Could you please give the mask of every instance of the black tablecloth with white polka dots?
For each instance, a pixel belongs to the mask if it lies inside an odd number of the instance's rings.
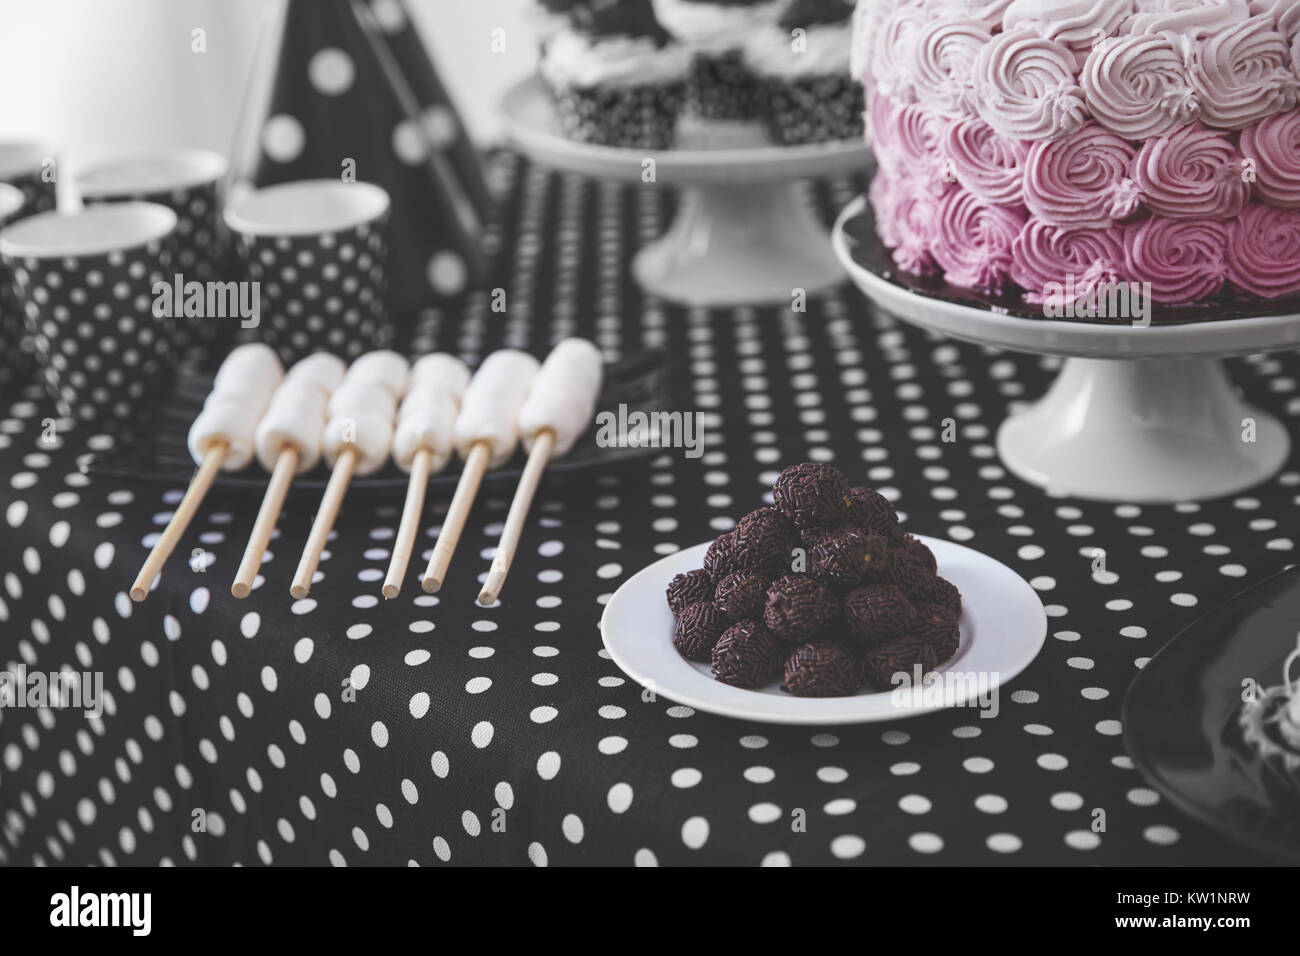
[[[473,361],[500,344],[542,351],[564,334],[591,336],[612,359],[655,346],[671,350],[675,407],[704,412],[708,442],[701,460],[663,452],[639,467],[546,482],[539,494],[501,605],[483,610],[473,599],[506,511],[508,489],[490,488],[476,507],[443,594],[424,596],[412,582],[394,602],[378,597],[400,507],[399,493],[351,494],[310,599],[293,602],[286,587],[319,494],[292,492],[259,587],[242,603],[228,593],[258,497],[214,491],[148,601],[133,605],[126,590],[182,491],[181,487],[82,476],[77,461],[104,439],[60,421],[34,384],[8,392],[0,421],[0,658],[11,670],[103,672],[107,701],[102,718],[50,707],[0,708],[0,861],[17,864],[928,864],[1175,864],[1249,862],[1250,858],[1161,799],[1139,775],[1121,743],[1120,707],[1129,680],[1169,638],[1212,606],[1291,562],[1300,477],[1294,458],[1277,478],[1239,498],[1171,507],[1117,506],[1051,498],[1005,471],[991,442],[1010,405],[1040,395],[1053,376],[1054,362],[939,341],[877,313],[848,285],[791,308],[686,309],[644,295],[629,276],[629,255],[665,229],[675,200],[665,187],[604,184],[558,175],[503,153],[498,159],[507,197],[497,287],[507,290],[508,312],[493,313],[490,288],[427,320],[413,348],[451,348]],[[994,720],[963,708],[891,723],[819,730],[740,723],[645,694],[603,652],[597,621],[614,588],[656,558],[712,537],[760,501],[781,466],[808,458],[829,461],[895,499],[910,528],[966,544],[1009,564],[1033,584],[1048,609],[1049,637],[1037,660],[1007,688]],[[1230,363],[1248,398],[1291,421],[1300,413],[1296,358],[1286,355]],[[809,190],[828,218],[864,185],[847,179]],[[420,541],[427,554],[448,501],[432,495]],[[947,418],[957,422],[957,441],[940,440]],[[1106,550],[1106,570],[1094,571],[1094,549]]]

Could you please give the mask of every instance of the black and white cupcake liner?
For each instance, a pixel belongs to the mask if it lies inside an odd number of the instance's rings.
[[[173,369],[172,320],[157,309],[155,289],[170,273],[176,218],[174,211],[153,203],[123,203],[87,209],[72,216],[48,212],[22,220],[0,233],[0,255],[11,275],[44,384],[60,415],[88,422],[134,423],[157,408],[156,399],[168,383]]]
[[[563,127],[567,136],[577,141],[596,145],[653,150],[672,148],[675,140],[677,118],[685,102],[686,84],[680,83],[585,88],[571,87],[558,92],[556,102]]]
[[[714,54],[698,54],[694,57],[688,83],[688,109],[704,119],[722,121],[747,121],[761,117],[763,110],[763,91],[760,82],[745,64],[740,50]]]
[[[249,336],[272,347],[286,366],[322,349],[350,359],[390,344],[394,330],[385,306],[387,237],[390,203],[387,192],[372,183],[305,179],[253,191],[226,209],[225,220],[232,233],[245,281],[256,284],[259,303],[258,323]]]
[[[858,139],[862,138],[864,129],[863,114],[864,108],[861,87],[849,77],[836,74],[827,74],[798,78],[768,78],[764,83],[767,104],[766,117],[771,138],[779,145],[790,146]]]

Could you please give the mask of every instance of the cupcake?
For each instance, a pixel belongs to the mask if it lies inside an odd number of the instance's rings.
[[[591,0],[572,9],[573,27],[563,29],[548,42],[541,64],[541,75],[553,91],[566,135],[579,141],[601,145],[663,150],[672,146],[677,116],[683,104],[691,55],[657,22],[649,0]]]
[[[777,23],[753,32],[743,51],[743,65],[761,86],[771,136],[778,144],[793,145],[855,139],[863,135],[863,101],[861,89],[850,72],[852,21],[853,6],[843,0],[795,0]]]
[[[745,37],[755,30],[774,26],[789,0],[655,0],[655,9],[663,25],[693,52],[687,107],[703,118],[711,120],[754,120],[763,113],[762,91],[756,78],[745,65],[742,49]]]
[[[551,40],[572,25],[572,13],[578,6],[585,6],[588,0],[532,0],[529,16],[529,20],[537,36],[543,57]]]

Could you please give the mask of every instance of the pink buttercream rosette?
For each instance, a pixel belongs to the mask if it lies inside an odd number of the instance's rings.
[[[1024,200],[1030,212],[1051,224],[1073,228],[1103,228],[1132,216],[1141,206],[1140,191],[1131,174],[1137,153],[1127,141],[1096,124],[1091,124],[1076,132],[1055,141],[1034,143],[1025,161]]]
[[[1254,164],[1257,180],[1255,186],[1256,193],[1271,204],[1288,208],[1300,207],[1300,109],[1268,117],[1257,126],[1243,130],[1240,140],[1240,150],[1243,157]]]
[[[1229,133],[1210,129],[1198,123],[1165,136],[1147,141],[1138,154],[1133,173],[1148,207],[1153,213],[1174,218],[1191,219],[1195,218],[1224,219],[1233,217],[1243,208],[1250,195],[1250,185],[1242,154]]]
[[[1006,292],[1011,286],[1012,247],[1026,219],[1018,210],[984,202],[965,189],[954,189],[945,195],[938,205],[938,220],[931,237],[930,252],[950,283],[958,286],[993,293]]]
[[[873,152],[879,166],[897,177],[910,176],[931,180],[934,185],[951,178],[943,145],[946,124],[942,117],[919,105],[898,103],[890,98],[877,94],[870,105]]]
[[[1002,24],[1005,31],[1030,30],[1059,44],[1070,51],[1079,66],[1087,58],[1092,47],[1099,37],[1113,36],[1134,10],[1133,0],[1053,0],[1049,3],[1042,0],[1015,0],[1003,11]]]
[[[999,135],[981,119],[970,118],[950,122],[943,140],[943,149],[954,176],[959,183],[979,198],[990,203],[1012,206],[1023,206],[1024,164],[1029,151],[1028,144]]]
[[[1153,301],[1174,305],[1191,303],[1221,292],[1227,277],[1226,251],[1229,241],[1229,227],[1227,223],[1209,220],[1184,220],[1161,217],[1153,217],[1129,227],[1124,231],[1125,270],[1130,280],[1150,284]]]
[[[932,239],[938,222],[939,200],[928,184],[907,176],[896,177],[881,169],[870,184],[868,195],[876,218],[876,230],[882,242],[890,251],[895,264],[904,271],[921,275],[933,274],[938,269],[931,252]]]
[[[1060,138],[1082,127],[1088,115],[1082,89],[1077,84],[1074,54],[1061,44],[1026,29],[998,34],[982,50],[973,70],[973,80],[979,97],[977,107],[980,116],[997,132],[1011,138],[1036,141]]]
[[[1228,278],[1235,287],[1247,293],[1267,299],[1300,295],[1300,210],[1279,208],[1260,203],[1251,203],[1232,224],[1227,248]]]
[[[967,116],[975,114],[978,99],[973,76],[974,64],[982,49],[991,39],[991,33],[985,24],[974,18],[942,17],[928,24],[916,37],[913,59],[913,86],[919,102],[940,113],[949,116]]]
[[[1273,27],[1273,21],[1267,16],[1255,16],[1223,28],[1193,42],[1187,55],[1191,84],[1196,91],[1204,122],[1213,127],[1236,130],[1245,128],[1272,114],[1294,108],[1300,95],[1300,80],[1292,67],[1290,46]]]
[[[1093,117],[1109,130],[1130,140],[1142,140],[1166,133],[1196,120],[1200,112],[1199,100],[1191,85],[1183,56],[1175,47],[1173,38],[1165,34],[1139,34],[1110,37],[1093,47],[1080,75],[1080,84]]]
[[[1066,229],[1031,216],[1013,242],[1011,274],[1016,283],[1025,289],[1025,300],[1038,303],[1046,300],[1050,286],[1062,289],[1062,302],[1084,298],[1101,283],[1122,281],[1127,277],[1122,227],[1115,226],[1107,229]],[[1074,289],[1072,298],[1063,291],[1068,288]]]

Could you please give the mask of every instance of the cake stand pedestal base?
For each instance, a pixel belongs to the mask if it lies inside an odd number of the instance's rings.
[[[637,254],[632,265],[634,277],[646,291],[675,301],[699,306],[789,303],[799,290],[812,294],[843,281],[844,271],[832,249],[829,236],[793,183],[742,184],[733,186],[710,184],[683,187],[675,219],[665,235]]]
[[[1007,419],[998,431],[997,446],[1003,461],[1013,473],[1056,494],[1119,502],[1167,502],[1208,499],[1238,492],[1268,479],[1284,464],[1290,449],[1289,435],[1277,420],[1240,400],[1221,361],[1210,358],[1112,360],[1070,357],[1044,398]]]

